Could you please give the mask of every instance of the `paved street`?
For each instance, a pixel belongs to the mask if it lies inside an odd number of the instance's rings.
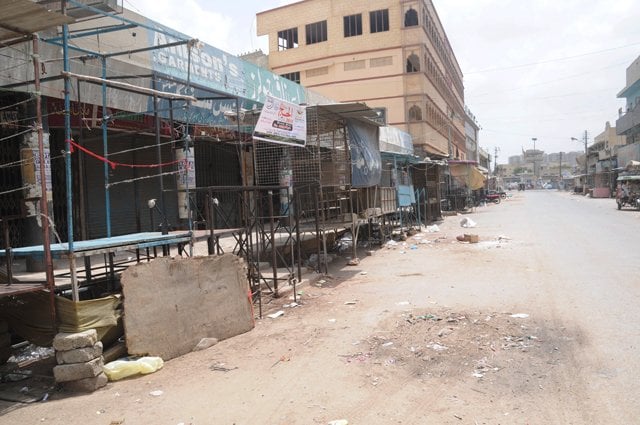
[[[463,216],[447,217],[437,233],[422,233],[394,246],[385,246],[355,267],[344,266],[344,259],[335,260],[331,276],[301,289],[301,307],[282,307],[291,302],[286,296],[267,305],[268,311],[285,310],[283,317],[258,320],[255,330],[220,343],[210,349],[167,362],[161,372],[112,384],[90,395],[65,398],[55,394],[50,401],[29,405],[0,417],[0,423],[94,424],[325,424],[341,418],[351,424],[633,424],[640,418],[640,359],[637,352],[640,341],[640,276],[638,272],[637,230],[640,223],[640,211],[617,211],[614,199],[594,199],[553,191],[512,192],[514,197]],[[456,242],[456,235],[475,232],[480,238],[478,245]],[[462,229],[458,222],[467,216],[478,224],[474,229]],[[149,393],[161,389],[160,397]]]

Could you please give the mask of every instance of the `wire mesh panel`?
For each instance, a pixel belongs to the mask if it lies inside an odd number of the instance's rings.
[[[319,106],[307,108],[307,144],[303,147],[282,145],[254,140],[256,185],[277,185],[290,187],[298,193],[302,219],[315,218],[318,212],[326,219],[336,218],[337,212],[348,210],[345,206],[345,191],[350,190],[351,168],[345,122],[342,117]]]

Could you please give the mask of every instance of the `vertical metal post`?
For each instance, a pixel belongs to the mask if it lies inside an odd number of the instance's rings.
[[[40,71],[39,42],[38,35],[33,34],[33,54],[34,76],[34,83],[36,99],[36,108],[38,139],[38,149],[40,161],[40,168],[39,172],[40,176],[41,201],[41,207],[43,218],[42,222],[43,240],[43,245],[46,273],[46,279],[50,292],[54,294],[54,281],[52,257],[50,247],[50,230],[46,178],[46,159],[44,153],[43,128],[42,117],[42,104],[40,80]],[[55,312],[53,317],[55,321]]]
[[[7,219],[2,219],[3,231],[5,243],[5,254],[6,266],[7,286],[11,286],[13,281],[12,264],[13,260],[12,249],[10,243],[10,236],[9,227]]]
[[[70,107],[70,77],[65,73],[64,80],[65,136],[65,158],[66,192],[67,224],[68,250],[68,254],[72,292],[72,300],[78,302],[79,298],[76,265],[74,253],[74,242],[73,201],[73,188],[71,160],[71,130]],[[68,24],[62,25],[63,33],[63,70],[67,73],[70,71],[68,45],[69,33]],[[66,1],[62,0],[62,14],[66,14]]]
[[[103,154],[104,159],[108,159],[108,150],[107,131],[108,119],[112,118],[107,115],[107,90],[106,81],[102,83],[102,122],[101,126],[102,130]],[[111,238],[111,223],[110,200],[109,177],[109,165],[107,161],[103,163],[105,191],[105,207],[106,227],[107,237]],[[106,56],[101,56],[102,74],[102,79],[106,80],[107,76],[106,65]]]
[[[315,187],[312,190],[312,199],[314,203],[315,209],[315,213],[316,221],[315,219],[316,241],[317,241],[316,245],[317,259],[317,270],[320,274],[322,272],[321,263],[321,246],[320,219],[319,194]]]
[[[293,195],[294,215],[294,222],[296,234],[296,246],[297,268],[298,281],[301,282],[302,280],[302,271],[301,266],[302,262],[301,251],[301,246],[300,219],[300,195],[299,191],[294,191]]]
[[[160,210],[162,214],[161,221],[162,219],[161,231],[163,235],[168,234],[168,224],[166,216],[165,201],[164,183],[162,161],[162,153],[160,135],[160,119],[158,111],[158,106],[159,100],[158,96],[154,92],[153,99],[153,112],[155,124],[155,133],[156,147],[157,161],[159,165],[158,170],[159,175],[160,201]],[[152,78],[152,86],[153,90],[157,90],[156,74],[154,74]],[[162,247],[164,256],[169,255],[168,245],[163,245]],[[171,133],[174,131],[171,127]]]
[[[185,167],[186,177],[185,186],[187,205],[188,230],[191,235],[192,233],[193,224],[192,221],[192,217],[191,202],[189,190],[189,174],[191,166],[190,161],[190,146],[191,138],[189,134],[189,117],[187,113],[185,121],[185,160],[186,162]],[[187,95],[190,95],[191,55],[191,50],[193,46],[193,40],[190,40],[187,44],[188,55],[187,66],[187,83],[186,87],[187,91]],[[193,238],[191,238],[189,242],[189,256],[193,257]],[[187,100],[186,109],[188,113],[190,104]]]
[[[558,190],[561,190],[561,184],[563,185],[562,163],[562,152],[560,152],[559,155],[559,173]]]
[[[277,251],[274,223],[273,193],[273,191],[269,189],[268,194],[268,200],[269,222],[270,229],[271,249],[271,256],[273,277],[274,297],[278,298],[278,284]]]
[[[587,186],[588,184],[589,177],[588,162],[588,151],[587,140],[588,142],[587,130],[585,130],[584,133],[584,138],[585,160],[585,178],[584,191],[583,189],[584,194],[587,194],[588,190]]]

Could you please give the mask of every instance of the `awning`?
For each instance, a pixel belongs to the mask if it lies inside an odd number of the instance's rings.
[[[617,181],[640,181],[640,175],[627,175],[623,176],[619,176],[617,179]]]
[[[452,177],[461,184],[465,185],[472,190],[476,190],[484,187],[486,178],[480,170],[474,165],[470,163],[460,161],[455,163],[449,162],[450,173]]]

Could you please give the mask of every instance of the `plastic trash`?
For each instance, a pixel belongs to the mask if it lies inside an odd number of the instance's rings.
[[[141,374],[147,374],[155,372],[163,367],[163,360],[159,357],[144,357],[134,360],[117,360],[110,362],[103,366],[103,370],[110,381],[116,381],[131,376]]]
[[[529,316],[529,314],[523,313],[518,313],[510,315],[510,317],[515,318],[528,318]]]
[[[280,310],[276,312],[271,314],[267,315],[267,317],[274,319],[279,317],[285,314],[283,310]]]
[[[460,226],[464,228],[472,228],[476,226],[476,224],[471,218],[465,217],[460,222]]]
[[[440,231],[439,227],[438,226],[434,224],[426,227],[426,231],[429,233],[435,233]]]
[[[328,423],[328,425],[348,425],[349,422],[345,419],[340,419],[338,420],[333,420]]]

